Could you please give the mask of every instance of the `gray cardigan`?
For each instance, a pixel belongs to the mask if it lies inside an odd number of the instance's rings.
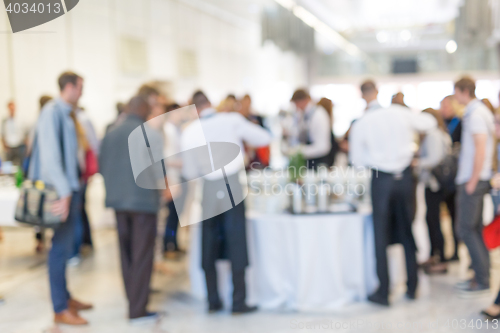
[[[106,206],[115,209],[115,211],[122,211],[148,213],[157,213],[159,206],[159,190],[154,190],[144,189],[136,185],[129,156],[128,139],[131,132],[145,122],[135,115],[128,115],[126,119],[107,133],[102,142],[99,157],[100,173],[103,175],[106,189]],[[159,138],[161,143],[161,134],[158,133]]]

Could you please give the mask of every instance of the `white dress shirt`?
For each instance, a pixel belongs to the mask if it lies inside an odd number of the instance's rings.
[[[309,144],[301,144],[300,150],[306,159],[311,159],[325,156],[331,151],[331,139],[332,127],[330,118],[327,111],[321,106],[317,106],[311,103],[306,109],[299,121],[304,122],[304,127],[308,134]]]
[[[9,117],[4,120],[3,125],[3,137],[8,148],[16,148],[20,146],[25,143],[26,136],[27,134],[26,130],[22,124],[18,120],[14,118]]]
[[[416,114],[401,106],[393,105],[388,108],[380,108],[369,111],[362,117],[354,123],[349,137],[350,143],[350,160],[352,164],[358,167],[370,167],[383,172],[398,174],[405,170],[411,163],[413,156],[413,140],[415,132],[425,132],[437,126],[437,122],[431,114],[421,113]]]
[[[369,103],[367,104],[366,111],[370,111],[382,108],[382,107],[376,98],[375,100],[373,100]]]
[[[183,131],[181,139],[181,149],[183,152],[192,148],[203,146],[211,142],[227,142],[237,144],[240,148],[240,155],[224,167],[227,176],[235,174],[244,169],[243,156],[244,158],[244,143],[254,147],[259,147],[269,145],[271,141],[271,136],[269,132],[260,126],[249,121],[240,114],[235,112],[223,112],[219,113],[213,108],[203,110],[200,114],[201,129],[197,121],[192,123]],[[183,175],[188,179],[192,179],[197,170],[191,167],[191,163],[184,163],[183,170]],[[214,170],[214,172],[204,176],[205,179],[212,180],[220,179],[224,176],[220,170]]]

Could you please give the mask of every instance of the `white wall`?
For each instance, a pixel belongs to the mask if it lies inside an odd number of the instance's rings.
[[[0,33],[0,118],[6,114],[5,104],[11,97],[17,101],[19,114],[26,123],[34,123],[38,110],[38,98],[43,94],[57,95],[56,77],[64,70],[73,70],[85,77],[84,95],[81,103],[86,109],[100,133],[115,116],[114,104],[118,101],[125,101],[133,94],[141,83],[151,80],[167,81],[173,84],[172,97],[184,104],[195,89],[203,88],[215,104],[228,93],[244,94],[248,92],[253,94],[256,108],[265,113],[276,113],[278,106],[288,100],[293,89],[304,84],[306,79],[305,66],[302,60],[290,53],[284,53],[272,45],[261,45],[259,24],[255,23],[236,24],[176,0],[86,0],[80,2],[76,8],[64,16],[28,31],[15,34]],[[124,73],[120,64],[123,56],[121,41],[123,37],[143,41],[146,46],[147,69],[141,73]],[[183,49],[195,54],[195,75],[183,75]],[[10,30],[5,12],[0,10],[0,31]],[[9,62],[9,51],[14,58]],[[13,70],[13,80],[8,79]]]

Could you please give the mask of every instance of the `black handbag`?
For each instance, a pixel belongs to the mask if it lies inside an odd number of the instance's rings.
[[[441,188],[446,194],[450,194],[456,191],[455,179],[457,175],[458,169],[458,162],[459,150],[455,148],[451,153],[447,154],[441,163],[435,167],[431,171],[432,175],[435,177]]]
[[[56,228],[63,222],[61,216],[54,215],[52,212],[52,208],[55,201],[59,199],[58,195],[54,188],[55,187],[45,185],[42,181],[33,182],[28,180],[23,183],[20,196],[18,200],[15,212],[15,221],[33,226],[38,226],[44,228]]]

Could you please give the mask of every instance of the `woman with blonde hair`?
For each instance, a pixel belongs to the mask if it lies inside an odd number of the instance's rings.
[[[223,99],[217,108],[218,113],[219,112],[234,112],[239,110],[239,104],[234,94],[229,94],[224,100]]]

